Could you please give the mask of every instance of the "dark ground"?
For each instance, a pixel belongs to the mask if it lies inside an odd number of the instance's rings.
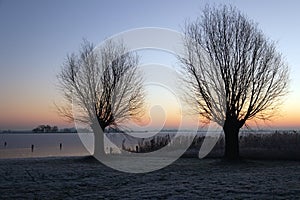
[[[201,160],[193,158],[181,158],[171,165],[163,169],[153,172],[145,174],[131,174],[119,172],[109,168],[103,165],[91,157],[54,157],[48,158],[6,159],[0,159],[0,199],[118,199],[209,199],[213,198],[220,199],[296,199],[300,198],[300,161],[278,161],[246,160],[235,163],[229,163],[220,159],[207,159]]]

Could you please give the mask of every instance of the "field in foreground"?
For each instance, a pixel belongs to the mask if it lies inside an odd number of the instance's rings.
[[[49,158],[0,159],[0,199],[22,198],[35,199],[87,199],[96,198],[101,199],[105,198],[112,199],[169,199],[180,199],[184,198],[188,199],[205,198],[230,199],[235,198],[271,199],[275,198],[284,199],[295,199],[300,198],[300,162],[296,161],[277,161],[247,160],[236,163],[230,163],[217,159],[205,159],[201,160],[193,158],[181,158],[166,168],[153,172],[145,174],[133,174],[118,172],[103,165],[91,157],[51,157]]]

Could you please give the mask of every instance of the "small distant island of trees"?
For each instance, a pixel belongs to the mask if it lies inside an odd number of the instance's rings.
[[[59,130],[57,126],[50,127],[52,126],[48,125],[39,125],[39,126],[33,129],[32,128],[32,132],[37,133],[46,133],[44,132],[48,133],[53,132],[58,132]]]
[[[77,130],[74,128],[66,128],[60,129],[56,126],[44,125],[39,125],[39,126],[33,129],[32,130],[33,133],[59,133],[57,132],[62,133],[77,133]]]
[[[57,126],[43,125],[38,125],[38,126],[34,128],[31,130],[14,130],[10,129],[4,130],[0,130],[0,133],[77,133],[77,131],[75,127],[67,128],[58,128]],[[82,131],[86,131],[84,130],[79,130]]]
[[[76,129],[75,127],[67,128],[58,128],[58,126],[53,126],[46,124],[48,125],[42,124],[44,125],[39,125],[31,130],[14,130],[10,129],[4,130],[0,130],[0,133],[79,133],[86,133],[91,132],[91,130],[84,128]],[[118,128],[108,127],[103,131],[106,133],[124,133],[123,131]]]

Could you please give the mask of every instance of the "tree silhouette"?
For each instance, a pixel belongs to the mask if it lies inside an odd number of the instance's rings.
[[[118,128],[128,120],[134,118],[139,118],[143,110],[144,95],[143,84],[143,80],[138,70],[138,66],[139,60],[137,55],[128,51],[122,42],[116,42],[109,40],[100,48],[94,48],[94,45],[86,41],[82,44],[78,55],[74,54],[69,55],[62,67],[61,71],[58,75],[59,85],[66,102],[64,106],[59,106],[58,110],[61,115],[69,120],[74,121],[73,111],[76,109],[76,120],[82,123],[88,124],[94,132],[95,139],[94,154],[105,155],[104,148],[104,131],[106,127],[111,127]]]
[[[250,20],[234,7],[228,7],[224,5],[220,7],[212,7],[206,6],[201,16],[195,21],[186,23],[184,33],[184,40],[185,47],[184,54],[179,59],[184,68],[185,77],[184,79],[187,84],[186,101],[194,105],[195,110],[203,119],[217,122],[223,129],[225,136],[225,157],[228,159],[239,159],[239,141],[238,137],[240,128],[244,126],[246,121],[252,119],[261,119],[265,120],[273,116],[278,107],[281,102],[282,98],[287,92],[289,78],[288,67],[284,61],[282,55],[277,51],[274,42],[267,38],[254,22]]]

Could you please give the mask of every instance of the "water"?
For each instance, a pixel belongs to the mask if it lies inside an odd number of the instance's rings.
[[[44,133],[40,134],[20,133],[10,133],[6,134],[0,134],[0,158],[44,157],[53,156],[77,156],[90,155],[93,151],[93,134],[89,133],[82,133],[78,134],[72,133]],[[243,136],[240,140],[240,150],[241,156],[249,158],[272,159],[291,159],[300,160],[300,136],[299,132],[291,131],[277,133],[265,131],[252,133],[242,131],[240,135]],[[105,150],[107,152],[120,153],[119,149],[123,147],[123,145],[127,148],[134,150],[139,143],[143,140],[144,144],[151,142],[151,136],[164,136],[169,135],[171,139],[177,132],[172,131],[168,132],[164,131],[155,135],[153,132],[129,133],[134,135],[132,136],[120,133],[108,133],[107,135],[110,141],[106,143]],[[216,146],[215,151],[211,152],[218,156],[222,156],[224,147],[220,140],[220,144]],[[190,149],[190,153],[197,155],[200,148],[199,144],[195,149]],[[182,132],[183,135],[192,140],[192,138],[188,136],[191,132]],[[199,132],[197,136],[203,136],[206,132]],[[32,144],[34,146],[33,153],[31,148]],[[144,141],[141,136],[146,137]],[[62,144],[62,148],[60,150],[60,144]],[[134,138],[133,136],[138,136],[140,137]]]
[[[15,134],[9,134],[0,134],[0,158],[13,158],[36,157],[61,156],[76,156],[89,155],[89,152],[86,150],[77,134],[69,133],[53,133],[45,134],[47,133],[39,134],[21,133]],[[32,150],[31,145],[35,145],[33,151]],[[62,148],[60,148],[60,144],[62,144]],[[4,145],[6,141],[6,146]]]
[[[30,133],[4,133],[0,135],[0,158],[15,158],[38,157],[61,156],[78,156],[89,155],[93,153],[94,138],[92,133],[40,133],[36,134]],[[125,141],[124,146],[133,146],[137,145],[140,138],[135,138],[129,135],[125,135],[120,133],[107,133],[106,135],[109,140],[110,141],[106,140],[106,144],[105,148],[108,153],[113,146],[113,152],[119,152],[118,149],[122,147],[124,141]],[[139,133],[134,133],[137,135],[141,136],[141,135],[149,140],[154,133],[148,132],[143,132]],[[167,134],[173,135],[176,133],[170,132],[172,133],[162,133]],[[34,145],[33,152],[32,149],[32,145]],[[60,144],[62,144],[62,148],[60,148]],[[161,133],[156,134],[161,136]]]

